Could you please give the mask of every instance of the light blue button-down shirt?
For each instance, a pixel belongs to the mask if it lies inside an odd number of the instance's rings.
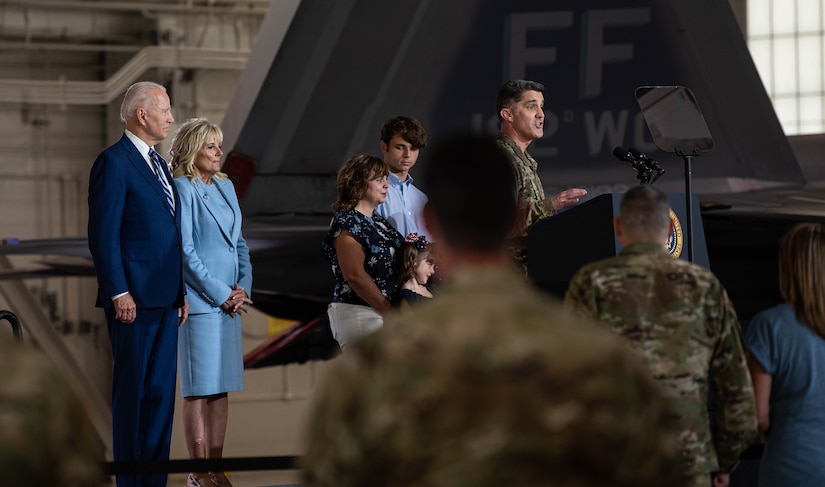
[[[377,207],[376,212],[390,222],[404,237],[413,231],[421,235],[425,235],[428,241],[432,239],[427,231],[423,219],[423,209],[428,199],[424,193],[413,185],[413,179],[410,175],[406,181],[401,181],[397,175],[390,173],[387,179],[389,184],[386,201]]]

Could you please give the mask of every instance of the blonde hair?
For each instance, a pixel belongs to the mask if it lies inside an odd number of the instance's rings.
[[[218,144],[222,143],[223,135],[219,126],[201,117],[186,120],[179,126],[173,138],[169,153],[171,157],[170,163],[173,168],[173,177],[185,176],[192,180],[197,177],[194,164],[197,153],[203,147],[210,135],[214,135]],[[227,175],[221,171],[214,175],[219,179],[228,179]]]
[[[792,306],[799,321],[820,337],[825,338],[825,266],[825,234],[823,225],[816,223],[802,223],[791,228],[783,238],[779,250],[779,287],[783,299]]]

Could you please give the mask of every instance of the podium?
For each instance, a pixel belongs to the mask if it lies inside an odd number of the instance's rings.
[[[613,218],[619,215],[619,206],[624,193],[603,194],[552,217],[538,222],[528,229],[528,275],[535,285],[561,298],[564,294],[573,275],[585,264],[617,255],[622,247],[614,232]],[[673,256],[688,261],[688,254],[684,237],[687,223],[686,199],[683,193],[667,193],[674,227],[668,242],[668,249]],[[692,219],[694,263],[709,268],[708,258],[698,199],[693,197]]]

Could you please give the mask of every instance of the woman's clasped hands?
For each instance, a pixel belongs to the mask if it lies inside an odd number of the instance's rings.
[[[252,304],[252,300],[248,296],[245,290],[239,287],[237,283],[235,283],[229,297],[227,299],[221,306],[222,310],[234,318],[239,313],[248,313],[248,310],[245,305]]]

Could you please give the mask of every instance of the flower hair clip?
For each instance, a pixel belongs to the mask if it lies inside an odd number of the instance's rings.
[[[424,235],[418,235],[417,232],[410,232],[405,238],[405,242],[413,244],[419,251],[423,251],[428,247],[429,243]]]

